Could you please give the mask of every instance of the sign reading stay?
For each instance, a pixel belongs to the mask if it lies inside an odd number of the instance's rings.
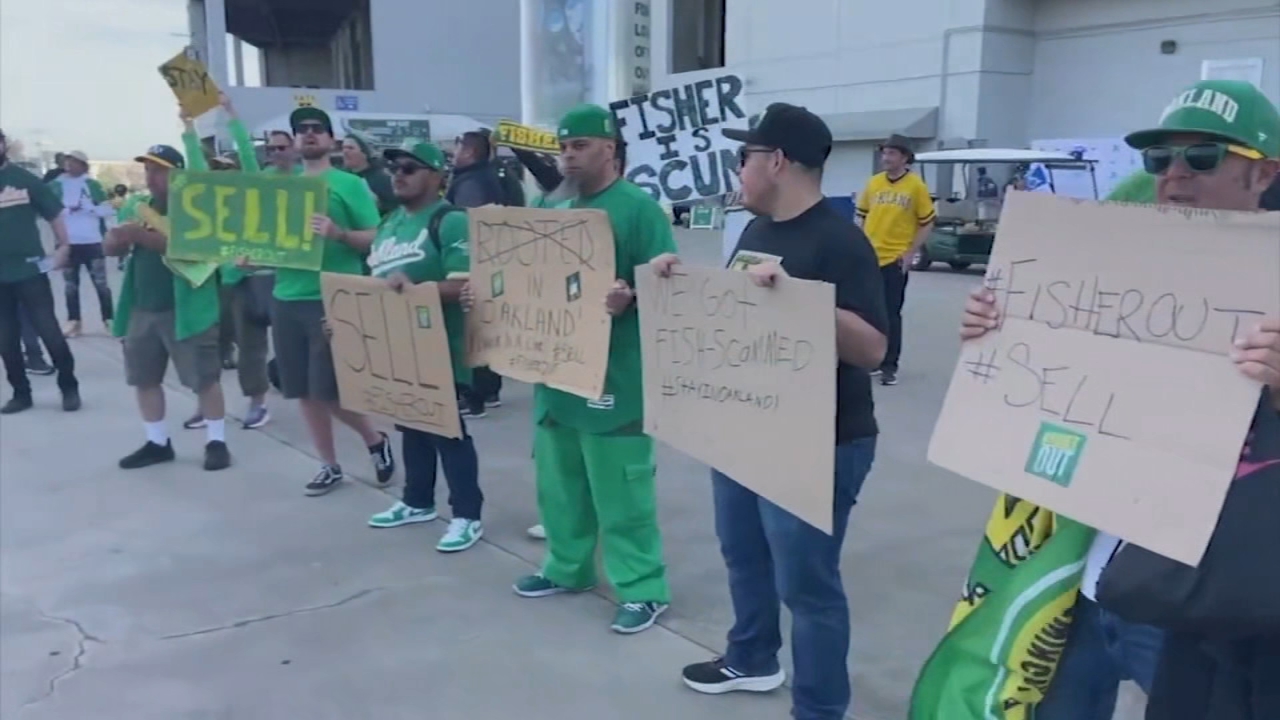
[[[171,88],[185,114],[193,118],[197,117],[218,106],[220,90],[203,63],[188,49],[183,51],[160,66],[159,71]]]
[[[529,126],[521,125],[509,120],[500,120],[494,134],[494,145],[548,154],[556,154],[560,152],[559,140],[554,132]]]
[[[315,237],[311,225],[311,216],[327,212],[328,187],[323,178],[232,172],[174,171],[170,180],[169,205],[170,238],[168,257],[176,260],[231,262],[243,257],[256,266],[319,270],[325,246],[322,238]]]
[[[628,164],[627,179],[648,191],[655,199],[665,204],[679,203],[720,196],[738,190],[737,153],[740,143],[723,137],[723,129],[746,129],[749,125],[743,98],[744,84],[740,75],[720,73],[674,87],[653,91],[611,103],[610,108],[626,143]]]
[[[493,206],[469,209],[471,254],[470,284],[475,299],[472,311],[467,314],[468,363],[474,366],[487,365],[495,372],[523,382],[539,383],[596,401],[603,395],[612,323],[603,302],[616,278],[614,241],[608,218],[601,210],[554,210]]]
[[[1007,198],[986,278],[1003,316],[1000,328],[964,344],[927,454],[930,462],[1192,566],[1199,562],[1214,530],[1262,392],[1260,385],[1243,377],[1228,356],[1234,341],[1265,316],[1280,315],[1280,214],[1224,212],[1097,203],[1018,191]]]

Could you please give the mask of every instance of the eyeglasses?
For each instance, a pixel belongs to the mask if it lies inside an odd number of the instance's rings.
[[[290,147],[286,145],[266,145],[266,152],[271,153],[286,152]]]
[[[392,164],[391,171],[393,174],[411,176],[428,168],[422,165],[405,162],[405,163]]]
[[[1232,144],[1216,142],[1207,142],[1183,146],[1168,146],[1162,145],[1150,146],[1142,151],[1144,170],[1153,175],[1161,175],[1167,172],[1175,160],[1180,158],[1191,171],[1197,173],[1206,173],[1215,171],[1222,163],[1228,154],[1233,154],[1249,159],[1260,159],[1264,156],[1256,150]]]
[[[328,129],[323,123],[309,122],[297,124],[296,130],[296,134],[328,134]]]
[[[745,166],[751,154],[769,154],[774,152],[776,148],[754,147],[741,146],[738,151],[738,160],[740,168]]]

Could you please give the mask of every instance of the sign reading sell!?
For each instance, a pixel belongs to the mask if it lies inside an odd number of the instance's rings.
[[[495,372],[523,382],[539,383],[595,401],[603,396],[612,322],[603,302],[616,279],[614,240],[608,218],[601,210],[550,210],[490,205],[469,210],[471,254],[470,284],[475,306],[467,315],[468,363],[473,366],[487,365]]]
[[[832,532],[833,513],[836,394],[835,297],[832,284],[787,278],[770,288],[757,287],[746,272],[679,265],[669,278],[658,278],[647,265],[635,271],[643,364],[645,432],[700,460],[824,532]]]
[[[518,124],[509,120],[500,120],[494,135],[494,145],[548,154],[558,154],[560,150],[559,140],[554,132],[533,127]]]
[[[398,424],[449,438],[460,438],[462,434],[447,333],[437,284],[431,282],[408,286],[401,293],[390,289],[385,280],[347,274],[321,273],[325,318],[333,333],[330,341],[342,407],[351,411],[380,415]]]
[[[720,196],[738,190],[740,186],[737,176],[737,153],[741,143],[725,138],[721,131],[725,129],[746,129],[749,124],[743,100],[744,83],[740,75],[719,74],[671,88],[657,90],[611,103],[610,108],[626,143],[628,164],[627,179],[649,192],[655,199],[665,204],[679,203]]]
[[[159,66],[159,71],[169,85],[185,114],[193,118],[197,117],[218,106],[220,90],[203,63],[187,49]]]
[[[1192,566],[1198,563],[1215,528],[1263,388],[1243,376],[1227,356],[1235,341],[1264,316],[1280,315],[1280,213],[1238,213],[1097,203],[1018,191],[1007,198],[986,279],[1002,314],[1001,327],[964,344],[928,452],[929,460],[969,478]]]
[[[174,171],[170,180],[169,203],[170,238],[168,257],[176,260],[231,262],[243,257],[256,266],[319,270],[323,258],[324,241],[315,236],[311,224],[311,216],[327,212],[328,187],[323,178],[230,172]]]

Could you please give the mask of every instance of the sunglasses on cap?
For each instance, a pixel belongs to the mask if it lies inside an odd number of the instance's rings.
[[[430,169],[424,165],[407,161],[392,164],[390,168],[392,174],[410,176],[422,171]]]
[[[1252,149],[1232,144],[1219,142],[1204,142],[1184,146],[1162,145],[1151,146],[1142,150],[1144,169],[1152,175],[1161,175],[1167,172],[1175,160],[1180,158],[1191,171],[1198,173],[1214,172],[1223,162],[1229,153],[1253,160],[1262,159],[1262,153]]]
[[[316,122],[302,122],[297,125],[295,129],[296,134],[327,134],[329,131],[328,127],[322,123]]]

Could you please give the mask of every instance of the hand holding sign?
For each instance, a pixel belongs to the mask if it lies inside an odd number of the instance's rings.
[[[606,308],[610,315],[615,316],[619,315],[630,307],[635,295],[625,281],[618,279],[610,290],[605,299]]]
[[[975,339],[984,336],[988,331],[998,327],[999,315],[994,294],[985,287],[979,287],[972,292],[966,302],[960,330],[961,340]]]
[[[312,229],[317,236],[325,238],[335,239],[340,239],[343,231],[331,218],[326,215],[318,214],[313,214],[310,221]]]
[[[1255,329],[1236,341],[1231,357],[1245,376],[1262,383],[1270,388],[1276,405],[1280,409],[1280,318],[1273,317],[1263,319]]]
[[[779,263],[771,261],[754,264],[747,271],[747,272],[753,283],[760,287],[773,287],[779,279],[789,276]]]

